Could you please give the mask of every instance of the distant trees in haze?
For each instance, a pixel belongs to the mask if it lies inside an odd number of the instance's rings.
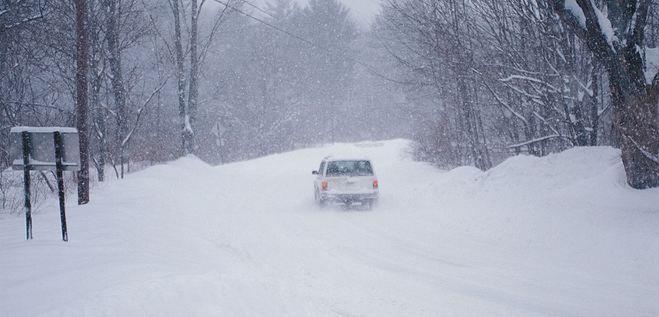
[[[349,11],[338,0],[322,1],[313,0],[302,6],[291,0],[274,0],[265,4],[231,0],[214,1],[194,0],[87,0],[85,12],[88,51],[85,55],[89,120],[89,155],[93,178],[102,181],[109,176],[120,178],[135,165],[170,160],[192,153],[209,162],[216,163],[245,159],[324,142],[356,139],[353,132],[360,131],[360,137],[378,138],[376,132],[400,131],[374,121],[366,109],[368,100],[395,100],[381,95],[374,99],[367,91],[392,91],[382,79],[376,79],[355,66],[354,59],[360,52],[354,49],[368,39],[366,30],[357,27]],[[0,130],[0,160],[3,170],[8,167],[9,127],[21,125],[46,126],[75,126],[77,93],[76,80],[76,0],[51,0],[29,1],[8,0],[0,2]],[[392,110],[397,110],[389,104],[377,104]],[[386,116],[392,122],[396,116]]]

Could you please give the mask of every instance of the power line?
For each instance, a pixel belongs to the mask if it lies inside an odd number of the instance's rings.
[[[221,0],[214,0],[214,1],[227,7],[243,15],[269,27],[305,43],[311,45],[311,47],[320,51],[320,49],[311,41],[291,32],[277,26],[243,11],[228,3]],[[398,81],[380,73],[372,66],[361,61],[351,56],[344,52],[341,52],[343,57],[363,67],[368,72],[385,80],[399,84],[407,84],[406,82]],[[255,5],[244,0],[242,0],[246,3],[260,11],[276,19],[275,17],[261,9]],[[322,51],[324,54],[329,52]]]
[[[273,18],[277,18],[271,14],[265,10],[264,10],[250,2],[246,0],[242,0],[243,2],[260,12],[269,16]]]
[[[223,5],[235,11],[256,21],[267,26],[297,39],[311,45],[315,47],[315,44],[312,42],[288,31],[274,25],[264,20],[249,14],[231,5],[226,2],[219,0],[214,0],[214,1]],[[255,7],[257,6],[251,5]]]

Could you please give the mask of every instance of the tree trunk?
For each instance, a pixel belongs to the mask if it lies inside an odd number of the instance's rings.
[[[465,78],[467,77],[466,72],[462,72],[457,81],[457,86],[463,114],[460,119],[463,123],[464,128],[462,131],[465,135],[468,144],[470,155],[475,166],[482,170],[490,169],[491,165],[488,152],[485,145],[481,142],[481,138],[480,134],[481,130],[480,119],[471,96],[471,90]]]
[[[592,83],[591,85],[593,94],[590,100],[590,105],[591,129],[589,138],[591,147],[598,145],[598,139],[599,117],[599,86],[599,71],[598,67],[594,67],[592,73]]]
[[[112,88],[112,93],[115,101],[117,130],[115,144],[121,148],[121,142],[125,132],[125,127],[126,103],[120,55],[118,44],[118,29],[116,13],[116,2],[113,0],[105,1],[107,8],[107,27],[106,34],[108,50],[108,62],[110,70],[110,80]],[[123,178],[123,156],[120,156],[120,163],[122,171],[121,178]]]
[[[619,137],[622,154],[622,159],[625,169],[628,184],[633,188],[640,189],[659,187],[659,162],[655,161],[659,148],[659,131],[657,127],[657,95],[647,91],[645,87],[625,87],[624,83],[629,82],[622,79],[614,71],[609,74],[612,95],[614,126]]]
[[[88,101],[87,96],[88,46],[86,24],[87,17],[86,0],[75,0],[76,20],[76,89],[77,93],[76,98],[76,121],[79,134],[80,152],[80,170],[78,173],[78,204],[82,205],[89,202],[89,153],[88,130]]]
[[[199,64],[198,41],[198,13],[200,8],[198,8],[197,0],[191,0],[191,13],[190,48],[190,76],[188,96],[188,119],[189,123],[188,130],[189,138],[188,151],[193,154],[195,150],[194,135],[194,128],[196,119],[198,103],[198,94]]]
[[[174,17],[175,43],[177,86],[177,92],[179,104],[179,116],[181,132],[181,151],[183,155],[186,155],[192,153],[192,140],[190,120],[187,110],[185,98],[185,87],[184,62],[184,58],[182,46],[182,40],[180,18],[180,12],[178,0],[170,0],[171,9]]]
[[[99,182],[103,182],[105,179],[104,167],[105,169],[106,141],[106,126],[105,122],[107,118],[105,109],[101,104],[101,91],[105,75],[103,63],[103,58],[105,50],[104,42],[100,35],[100,30],[104,27],[100,25],[100,20],[97,15],[90,17],[88,31],[89,29],[90,55],[90,65],[89,65],[91,77],[90,98],[90,107],[93,111],[92,120],[93,120],[92,127],[98,146],[97,153],[98,159],[94,160],[97,172],[97,177]]]
[[[106,127],[105,123],[106,119],[105,110],[100,104],[100,93],[102,78],[102,74],[98,74],[98,61],[92,60],[91,68],[93,75],[90,99],[91,101],[92,107],[95,111],[93,121],[94,119],[93,127],[98,144],[98,163],[96,167],[98,176],[98,181],[102,183],[105,179],[104,169],[106,160],[106,147],[107,149],[106,140]]]
[[[125,88],[123,80],[121,56],[121,52],[119,46],[119,33],[117,1],[113,0],[106,1],[108,11],[107,24],[107,30],[108,60],[111,75],[110,79],[116,107],[117,137],[117,146],[119,147],[120,153],[121,179],[124,177],[125,151],[123,141],[126,135],[127,120],[126,97]]]

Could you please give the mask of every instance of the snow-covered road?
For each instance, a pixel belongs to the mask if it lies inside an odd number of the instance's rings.
[[[655,316],[659,314],[659,190],[635,191],[625,186],[617,151],[607,148],[576,149],[544,158],[516,157],[485,173],[465,166],[448,172],[409,159],[405,152],[408,141],[394,140],[301,150],[213,168],[191,157],[129,175],[127,179],[95,188],[93,202],[83,208],[69,204],[69,243],[59,241],[59,215],[55,204],[47,206],[34,217],[34,241],[23,241],[24,219],[13,216],[0,217],[0,316],[78,315],[177,316],[566,316]],[[311,172],[326,154],[364,154],[372,158],[381,183],[381,202],[373,211],[315,207],[313,203]]]

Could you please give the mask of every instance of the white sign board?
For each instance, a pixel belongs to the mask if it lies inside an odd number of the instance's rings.
[[[29,168],[33,170],[54,170],[56,166],[55,132],[59,132],[63,144],[62,153],[62,166],[63,170],[72,171],[79,170],[80,162],[80,150],[78,132],[75,128],[65,127],[15,127],[10,130],[10,154],[13,169],[20,170],[24,169],[23,162],[23,132],[27,132],[29,136]]]

